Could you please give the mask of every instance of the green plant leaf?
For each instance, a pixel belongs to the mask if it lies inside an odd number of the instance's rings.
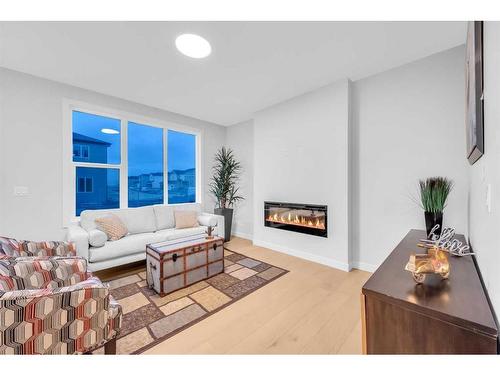
[[[432,177],[425,180],[419,180],[420,196],[420,201],[423,211],[435,213],[443,212],[446,205],[447,199],[449,194],[453,188],[453,182],[447,178],[441,177]]]
[[[209,186],[211,194],[216,198],[217,207],[222,208],[226,208],[232,206],[236,202],[245,198],[237,194],[239,188],[235,186],[238,183],[241,170],[241,165],[239,161],[237,161],[232,150],[223,146],[223,147],[216,152],[214,159],[214,164],[212,168],[213,174],[210,181]]]

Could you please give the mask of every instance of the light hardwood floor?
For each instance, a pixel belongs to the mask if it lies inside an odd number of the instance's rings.
[[[150,349],[145,354],[343,354],[361,354],[360,294],[361,288],[370,275],[368,272],[354,270],[348,273],[325,266],[252,245],[250,241],[239,238],[234,238],[224,246],[231,250],[288,269],[289,273],[211,316]],[[99,274],[103,278],[110,278],[109,274]],[[137,272],[132,269],[129,273]]]

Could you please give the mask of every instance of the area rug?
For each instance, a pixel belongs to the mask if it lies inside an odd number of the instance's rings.
[[[225,269],[223,273],[161,297],[153,290],[147,286],[145,270],[131,275],[110,281],[111,295],[122,305],[123,315],[122,329],[117,341],[117,354],[138,354],[167,339],[282,276],[286,274],[287,270],[225,249],[224,254]]]

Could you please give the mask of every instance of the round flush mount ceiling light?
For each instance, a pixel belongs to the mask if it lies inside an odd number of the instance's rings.
[[[106,128],[102,128],[101,131],[102,133],[107,134],[111,134],[116,135],[114,134],[119,134],[119,131],[114,129]]]
[[[204,58],[210,55],[211,51],[211,46],[209,42],[201,36],[194,34],[182,34],[176,38],[175,43],[178,50],[183,54],[189,57],[197,59]]]

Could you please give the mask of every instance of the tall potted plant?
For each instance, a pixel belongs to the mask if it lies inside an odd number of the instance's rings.
[[[432,177],[425,180],[419,180],[420,192],[420,200],[421,206],[424,210],[427,236],[436,224],[439,224],[439,229],[435,233],[439,235],[441,233],[443,218],[443,211],[446,206],[447,198],[453,187],[453,182],[443,177]]]
[[[229,241],[231,236],[231,232],[234,203],[245,198],[237,194],[240,188],[236,186],[239,180],[239,176],[241,171],[241,166],[240,162],[236,160],[232,150],[223,146],[215,155],[215,162],[213,168],[213,175],[210,184],[210,190],[216,200],[216,207],[213,213],[224,216],[225,226],[225,234],[224,232],[225,241]]]

